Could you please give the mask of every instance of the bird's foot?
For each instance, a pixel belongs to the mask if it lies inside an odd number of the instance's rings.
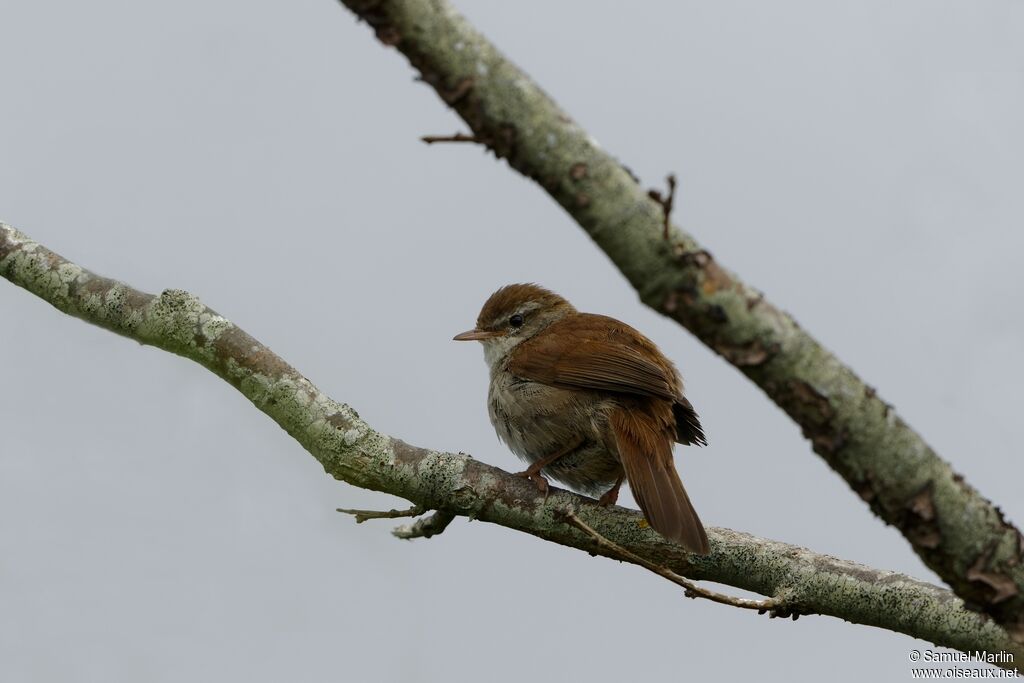
[[[620,489],[623,482],[623,476],[620,476],[612,487],[598,499],[598,504],[605,507],[613,505],[617,502]]]
[[[525,478],[534,483],[540,493],[542,493],[546,499],[550,488],[549,487],[547,479],[540,473],[540,468],[529,467],[528,469],[518,473],[514,476]]]

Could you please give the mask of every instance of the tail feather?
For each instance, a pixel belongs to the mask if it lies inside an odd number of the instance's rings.
[[[708,554],[709,548],[706,533],[675,469],[672,456],[673,425],[669,424],[659,427],[659,420],[642,410],[617,409],[610,417],[621,462],[635,499],[652,527],[667,539],[680,543],[689,551],[699,554]]]
[[[678,397],[673,405],[673,412],[676,424],[676,442],[686,445],[697,445],[704,446],[708,444],[697,414],[689,400],[684,397]]]

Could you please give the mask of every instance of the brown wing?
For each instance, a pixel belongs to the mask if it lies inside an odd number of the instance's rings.
[[[706,445],[706,441],[697,415],[689,401],[682,396],[682,386],[677,371],[652,342],[630,326],[609,317],[582,313],[562,319],[515,349],[511,355],[508,368],[516,376],[557,387],[601,390],[672,401],[676,427],[675,439],[681,443]],[[577,343],[567,346],[563,340],[570,335]]]
[[[652,343],[631,327],[611,318],[589,314],[577,314],[555,323],[517,348],[510,359],[509,370],[518,376],[558,387],[597,389],[674,400],[679,394],[679,381],[674,369]],[[572,337],[576,343],[567,346],[563,340]]]
[[[635,499],[652,527],[667,539],[677,542],[693,553],[708,554],[709,548],[706,533],[687,495],[673,463],[672,454],[673,418],[668,412],[666,404],[656,405],[647,400],[647,406],[638,406],[632,409],[618,408],[611,413],[610,420],[621,462]]]

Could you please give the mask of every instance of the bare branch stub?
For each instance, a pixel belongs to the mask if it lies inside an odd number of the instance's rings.
[[[451,143],[475,143],[484,144],[484,141],[476,136],[462,133],[456,133],[452,135],[427,135],[420,138],[425,144],[430,144],[446,142]]]
[[[427,516],[419,519],[410,524],[399,526],[392,531],[393,535],[400,539],[409,540],[417,538],[430,538],[443,532],[456,516],[447,512],[438,510]],[[338,512],[354,516],[355,520],[359,524],[372,519],[395,519],[407,517],[419,517],[427,512],[429,508],[419,505],[415,505],[407,509],[401,510],[393,509],[386,511],[336,508]]]
[[[677,181],[674,174],[669,174],[666,179],[668,188],[667,194],[663,195],[660,190],[652,189],[648,191],[648,196],[662,207],[663,213],[663,237],[667,242],[670,232],[670,219],[673,206]]]
[[[357,523],[362,523],[371,519],[391,519],[407,517],[416,517],[425,513],[428,510],[422,506],[416,505],[404,510],[398,510],[394,509],[386,511],[350,509],[337,508],[335,511],[354,516]]]
[[[417,538],[423,538],[428,539],[443,532],[454,519],[456,515],[438,510],[428,516],[421,518],[410,524],[397,527],[391,532],[395,537],[404,540],[411,540]]]

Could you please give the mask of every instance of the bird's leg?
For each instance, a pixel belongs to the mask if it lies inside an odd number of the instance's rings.
[[[575,450],[583,443],[583,439],[579,439],[570,445],[538,460],[532,463],[529,468],[514,475],[526,478],[535,484],[540,492],[547,496],[549,486],[546,478],[541,474],[541,470],[550,465],[563,456]]]
[[[599,498],[598,504],[605,507],[610,506],[616,503],[619,493],[620,488],[624,480],[625,475],[624,470],[618,477],[616,481],[612,487]]]

